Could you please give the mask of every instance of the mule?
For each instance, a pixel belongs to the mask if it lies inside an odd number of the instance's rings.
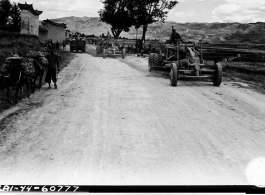
[[[42,85],[42,81],[45,70],[44,66],[41,65],[41,60],[40,58],[36,58],[33,63],[35,71],[34,75],[32,76],[33,78],[31,79],[33,79],[31,87],[32,88],[32,92],[34,93],[36,88],[36,82],[39,77],[38,89],[40,89]]]
[[[19,98],[20,101],[22,99],[23,91],[23,86],[26,84],[27,87],[28,97],[30,97],[29,88],[29,80],[27,76],[23,71],[22,67],[19,63],[15,62],[16,63],[13,62],[9,63],[9,67],[7,73],[3,74],[0,74],[1,79],[2,87],[7,89],[7,99],[10,104],[12,104],[13,103],[11,99],[10,98],[10,91],[13,87],[16,91],[15,92],[15,103],[17,103]],[[20,90],[20,97],[18,97],[18,94]]]

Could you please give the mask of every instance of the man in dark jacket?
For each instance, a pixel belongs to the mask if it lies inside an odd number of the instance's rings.
[[[59,73],[60,69],[59,68],[59,60],[57,55],[55,55],[54,51],[54,47],[53,49],[51,49],[50,53],[47,57],[48,61],[48,68],[45,80],[49,85],[48,89],[51,89],[50,83],[51,85],[51,80],[53,81],[55,89],[57,89],[57,83],[56,85],[57,79],[56,77],[57,73],[57,69]]]
[[[172,27],[172,33],[170,38],[170,42],[174,44],[178,44],[177,43],[178,40],[182,42],[183,42],[183,41],[180,36],[179,33],[177,33],[175,29]]]

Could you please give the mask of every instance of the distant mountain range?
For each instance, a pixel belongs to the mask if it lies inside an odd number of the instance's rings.
[[[170,21],[163,22],[157,22],[152,24],[148,26],[148,30],[146,34],[146,39],[158,39],[162,41],[169,39],[171,33],[172,25],[185,41],[194,41],[203,38],[204,41],[211,42],[225,42],[248,43],[265,44],[265,23],[261,22],[244,24],[240,23],[178,23]],[[69,17],[65,17],[51,20],[55,22],[67,24],[68,29],[74,32],[78,32],[83,33],[87,35],[91,35],[93,34],[97,36],[103,33],[106,35],[108,31],[111,33],[110,26],[108,24],[101,22],[99,17],[76,17],[73,16]],[[132,26],[129,32],[122,32],[120,36],[128,38],[136,38],[136,29]],[[139,28],[137,35],[137,38],[141,38],[142,34],[142,28]]]

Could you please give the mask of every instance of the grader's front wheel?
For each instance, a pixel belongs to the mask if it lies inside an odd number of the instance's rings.
[[[213,85],[216,86],[220,86],[220,85],[222,81],[222,65],[218,63],[215,63],[214,66],[215,72],[216,70],[215,75],[215,77],[213,79]]]
[[[122,50],[122,59],[124,59],[126,54],[125,49],[124,47]]]

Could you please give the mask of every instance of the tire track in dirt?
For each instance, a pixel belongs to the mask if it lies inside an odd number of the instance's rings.
[[[238,89],[231,88],[230,86],[222,86],[218,88],[213,87],[204,82],[190,81],[179,81],[178,88],[173,88],[169,86],[169,81],[162,78],[155,79],[151,77],[150,82],[154,85],[148,85],[149,88],[154,87],[154,90],[160,91],[161,97],[157,96],[155,99],[163,98],[163,100],[169,102],[181,112],[172,113],[173,117],[169,117],[168,109],[161,106],[158,113],[161,115],[160,121],[173,120],[179,117],[181,121],[185,121],[188,127],[197,127],[192,132],[183,125],[179,128],[185,128],[183,135],[179,134],[180,138],[169,136],[172,140],[188,140],[193,138],[194,144],[194,148],[200,148],[200,153],[204,150],[204,154],[208,154],[206,159],[219,164],[219,171],[212,168],[205,159],[199,158],[205,155],[197,156],[199,162],[205,162],[204,166],[195,168],[194,170],[202,170],[205,166],[213,172],[207,175],[210,177],[215,171],[222,175],[218,180],[210,182],[220,183],[222,180],[228,183],[236,180],[242,183],[246,183],[244,176],[244,170],[248,162],[254,158],[265,155],[263,142],[264,132],[264,121],[261,119],[264,118],[264,96],[250,91],[251,96],[245,94]],[[142,67],[146,66],[146,71],[141,74],[147,74],[147,64],[143,64],[145,60],[141,60],[143,61],[134,66],[139,66],[139,70],[143,69]],[[171,129],[171,134],[174,127],[169,127],[172,123],[165,123],[161,122],[165,129]],[[225,168],[227,173],[231,172],[230,176],[230,180],[223,178]],[[261,129],[259,133],[255,133],[253,128]],[[185,116],[190,119],[186,121],[180,115]],[[252,127],[253,122],[257,124],[256,127]],[[234,99],[237,99],[237,105],[234,104]],[[182,106],[189,104],[188,109]],[[128,59],[129,63],[135,59]],[[155,101],[154,105],[161,105]],[[217,95],[220,91],[223,95]],[[240,150],[244,147],[244,152]],[[240,153],[239,157],[236,152]],[[219,163],[216,159],[220,159]],[[168,117],[165,120],[164,116]],[[190,148],[192,152],[194,150]],[[215,155],[217,153],[220,155]]]

